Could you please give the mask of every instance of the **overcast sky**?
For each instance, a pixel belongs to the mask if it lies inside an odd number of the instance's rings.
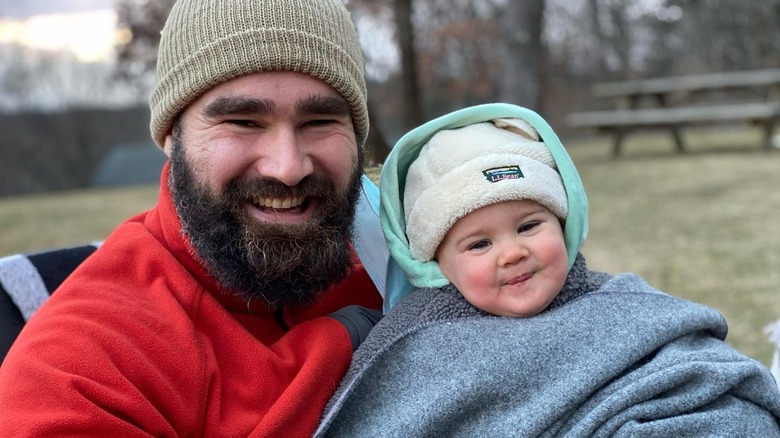
[[[105,9],[113,9],[115,6],[115,0],[0,0],[0,18],[7,19],[17,19],[26,18],[33,15],[60,13],[69,13],[91,11]]]

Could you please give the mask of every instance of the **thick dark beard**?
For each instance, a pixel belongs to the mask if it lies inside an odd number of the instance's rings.
[[[357,197],[361,187],[361,171],[364,158],[363,152],[358,147],[358,162],[352,173],[350,184],[346,193],[336,193],[331,181],[311,174],[293,188],[271,179],[231,180],[218,197],[213,196],[205,185],[198,181],[186,156],[180,126],[174,126],[169,183],[176,209],[183,226],[183,232],[190,241],[205,267],[222,286],[248,301],[258,299],[273,307],[288,305],[303,305],[313,302],[319,294],[333,284],[342,280],[351,272],[352,264],[350,244]],[[256,196],[267,197],[304,196],[317,198],[318,205],[312,217],[305,224],[287,225],[260,222],[250,217],[244,205]]]

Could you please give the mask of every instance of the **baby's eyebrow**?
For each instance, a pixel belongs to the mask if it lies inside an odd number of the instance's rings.
[[[456,246],[467,245],[469,246],[475,243],[483,241],[490,241],[490,238],[486,237],[486,234],[482,228],[477,229],[473,229],[462,235],[457,239],[453,242]]]
[[[220,97],[206,105],[203,111],[204,116],[211,118],[216,118],[231,115],[266,114],[272,113],[275,109],[275,105],[272,101],[264,99],[249,98],[243,97],[229,97]]]

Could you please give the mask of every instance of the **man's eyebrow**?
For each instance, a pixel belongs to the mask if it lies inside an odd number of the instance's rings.
[[[269,100],[239,97],[220,97],[206,105],[203,111],[204,116],[211,118],[215,118],[232,115],[267,114],[272,113],[275,108],[274,103]]]
[[[350,115],[350,106],[342,97],[329,96],[313,95],[299,101],[296,106],[296,110],[299,114],[308,115],[326,115],[345,116]]]

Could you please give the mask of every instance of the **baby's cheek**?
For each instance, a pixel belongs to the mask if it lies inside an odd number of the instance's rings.
[[[568,254],[566,250],[565,245],[561,244],[551,245],[550,246],[547,252],[548,256],[546,261],[547,263],[547,271],[551,278],[552,281],[560,286],[556,288],[556,292],[562,288],[568,273]]]
[[[484,264],[479,264],[474,263],[463,266],[463,270],[460,274],[460,280],[463,285],[463,289],[468,289],[473,294],[484,298],[490,294],[495,287],[496,277],[496,271],[490,267]]]

